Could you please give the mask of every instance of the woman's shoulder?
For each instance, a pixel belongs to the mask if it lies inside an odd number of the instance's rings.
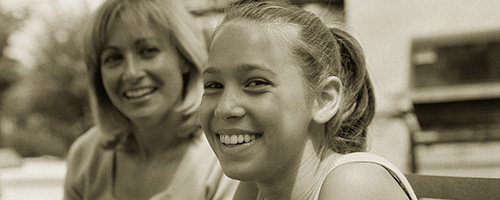
[[[65,198],[72,198],[70,197],[80,198],[85,195],[100,195],[98,191],[106,191],[109,184],[110,177],[109,173],[112,168],[113,158],[113,154],[111,150],[106,150],[101,146],[102,142],[102,135],[97,128],[93,127],[80,136],[72,145],[66,159],[67,169],[65,179]]]
[[[189,167],[198,168],[202,168],[201,171],[212,171],[213,169],[211,168],[217,168],[219,164],[217,158],[215,154],[212,150],[205,136],[204,135],[200,135],[193,138],[193,139],[187,154],[184,159],[188,162],[194,163],[198,163],[199,164],[194,164]],[[201,165],[200,167],[199,163],[203,163],[202,167]]]
[[[97,151],[102,150],[101,142],[102,142],[101,134],[96,127],[92,127],[76,139],[71,146],[71,147],[68,154],[70,157],[75,154],[79,156],[85,156],[86,154],[93,153],[98,153],[92,151]]]
[[[172,185],[166,193],[158,195],[155,199],[165,199],[165,195],[170,195],[170,192],[175,191],[176,199],[232,199],[237,186],[238,182],[225,176],[221,168],[216,156],[211,149],[204,135],[200,135],[193,138],[188,151],[183,156],[183,161],[179,166],[174,180],[176,183]],[[189,195],[189,197],[180,197],[184,195]]]
[[[102,147],[102,136],[97,127],[92,127],[87,131],[83,134],[72,144],[67,157],[67,162],[68,166],[75,168],[85,168],[89,165],[93,165],[92,163],[98,162],[104,158],[108,154],[103,151],[107,151]]]
[[[408,198],[401,186],[399,182],[395,179],[393,174],[386,168],[384,159],[376,155],[367,153],[355,153],[357,154],[348,155],[340,157],[337,165],[326,177],[320,190],[319,199],[406,199]]]

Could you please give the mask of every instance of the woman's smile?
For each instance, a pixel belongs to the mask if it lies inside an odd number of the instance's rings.
[[[141,87],[143,88],[132,89],[125,91],[123,94],[124,97],[130,100],[133,100],[143,98],[156,92],[157,88],[155,87]]]

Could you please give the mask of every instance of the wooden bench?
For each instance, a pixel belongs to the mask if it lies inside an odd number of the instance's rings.
[[[452,199],[482,200],[486,200],[491,199],[500,200],[500,178],[489,178],[467,177],[445,176],[426,175],[414,174],[405,174],[409,182],[412,186],[418,198]]]

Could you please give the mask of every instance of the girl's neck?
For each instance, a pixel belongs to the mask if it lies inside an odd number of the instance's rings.
[[[280,174],[280,177],[276,176],[278,180],[272,182],[262,183],[257,182],[257,186],[262,194],[269,200],[294,199],[307,199],[308,195],[314,192],[315,188],[318,184],[317,182],[322,174],[320,168],[324,150],[318,145],[313,145],[314,142],[308,141],[304,149],[301,160],[297,166],[288,169],[292,172],[287,172]]]
[[[323,161],[325,157],[331,155],[332,151],[326,147],[324,141],[325,129],[324,125],[319,125],[318,124],[310,126],[308,135],[310,136],[305,143],[302,155],[300,155],[300,161],[294,166],[287,168],[286,172],[280,174],[275,177],[273,182],[261,183],[257,183],[257,186],[262,194],[268,199],[308,199],[310,195],[315,193],[322,181],[322,176],[324,176],[324,165]]]

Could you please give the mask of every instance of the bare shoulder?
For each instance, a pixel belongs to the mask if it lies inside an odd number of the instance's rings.
[[[408,199],[405,193],[398,183],[386,169],[379,165],[371,163],[348,163],[340,166],[331,171],[329,175],[326,178],[320,191],[320,199],[382,199],[386,200],[391,199]]]

